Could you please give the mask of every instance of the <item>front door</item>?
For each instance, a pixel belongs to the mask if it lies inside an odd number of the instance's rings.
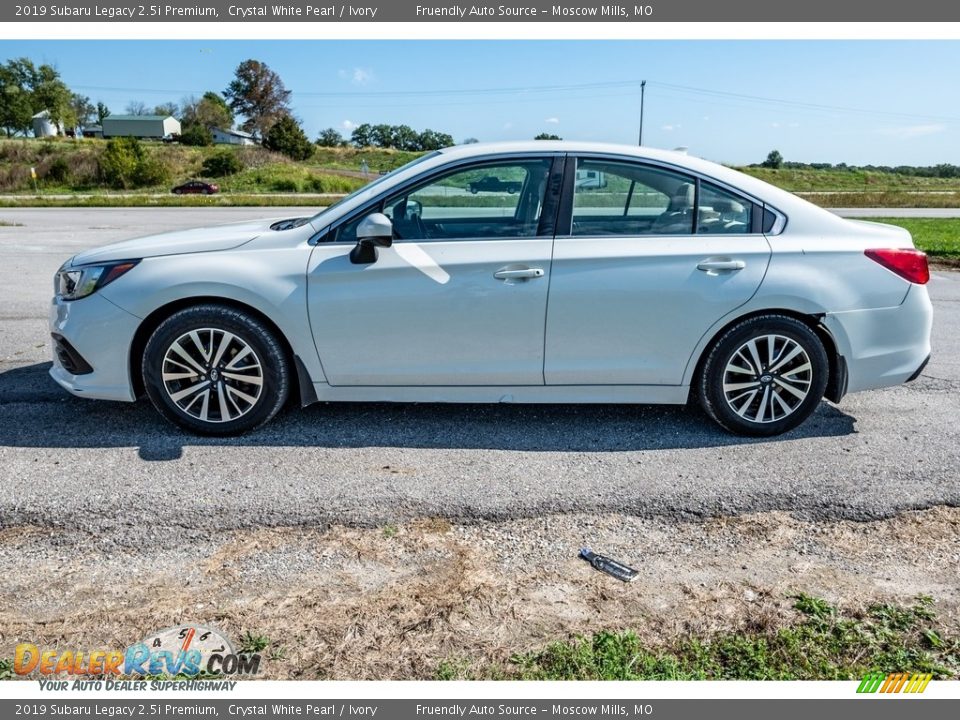
[[[333,386],[494,386],[543,385],[544,328],[553,236],[552,221],[541,223],[554,158],[540,156],[471,165],[443,173],[384,198],[347,221],[314,249],[308,270],[308,301],[312,329],[327,381]],[[356,241],[356,226],[366,213],[382,210],[393,221],[395,239],[392,248],[379,248],[377,262],[365,265],[352,264],[348,255]]]

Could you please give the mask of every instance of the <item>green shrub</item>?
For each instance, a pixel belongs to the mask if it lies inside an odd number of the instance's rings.
[[[272,181],[270,185],[271,190],[279,192],[298,192],[300,188],[296,180],[289,178],[279,178]]]
[[[214,140],[211,131],[203,125],[198,123],[194,123],[187,126],[183,129],[179,139],[180,144],[190,146],[204,147],[213,145]]]
[[[145,155],[138,162],[134,171],[134,183],[136,187],[144,187],[160,185],[169,182],[171,174],[166,164],[157,157],[150,155]]]
[[[235,174],[243,169],[243,165],[237,155],[229,150],[220,150],[206,159],[203,164],[203,170],[204,174],[214,177],[223,177],[229,175]]]
[[[142,145],[136,138],[128,137],[111,138],[99,161],[99,168],[101,176],[104,182],[111,187],[119,189],[126,189],[134,186],[137,167],[144,154]]]

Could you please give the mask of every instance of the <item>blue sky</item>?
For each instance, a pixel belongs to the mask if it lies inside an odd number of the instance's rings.
[[[648,80],[643,137],[647,145],[670,148],[687,145],[693,154],[728,163],[760,162],[775,147],[789,160],[859,164],[960,164],[960,99],[954,76],[960,66],[960,41],[325,41],[4,41],[0,46],[2,59],[21,56],[55,64],[72,89],[104,102],[117,114],[133,99],[151,105],[226,87],[238,62],[251,57],[267,62],[293,92],[292,106],[312,139],[320,129],[334,125],[348,136],[352,124],[385,122],[450,132],[458,142],[470,136],[485,141],[531,138],[543,130],[571,139],[636,143],[638,127],[640,79]]]

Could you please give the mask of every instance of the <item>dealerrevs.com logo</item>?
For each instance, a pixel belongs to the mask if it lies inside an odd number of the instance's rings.
[[[226,676],[253,675],[259,673],[261,657],[258,653],[237,653],[228,639],[220,631],[197,625],[185,625],[168,628],[152,634],[123,650],[97,651],[43,649],[32,643],[20,643],[15,649],[14,672],[21,676],[37,673],[43,676],[62,676],[102,677],[117,676],[135,677],[166,676]]]

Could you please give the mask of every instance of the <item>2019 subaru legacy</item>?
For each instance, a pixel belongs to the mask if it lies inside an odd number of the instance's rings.
[[[901,228],[843,220],[782,190],[722,166],[677,153],[634,147],[542,141],[528,143],[462,146],[428,154],[376,181],[312,217],[231,224],[140,238],[83,252],[67,261],[57,274],[50,320],[54,351],[53,379],[77,396],[129,402],[145,393],[164,417],[197,433],[224,435],[245,432],[270,420],[292,395],[303,405],[319,401],[583,403],[684,403],[696,399],[721,426],[735,433],[764,436],[786,432],[807,418],[824,396],[838,403],[845,393],[895,385],[916,378],[929,356],[932,315],[926,258]]]

